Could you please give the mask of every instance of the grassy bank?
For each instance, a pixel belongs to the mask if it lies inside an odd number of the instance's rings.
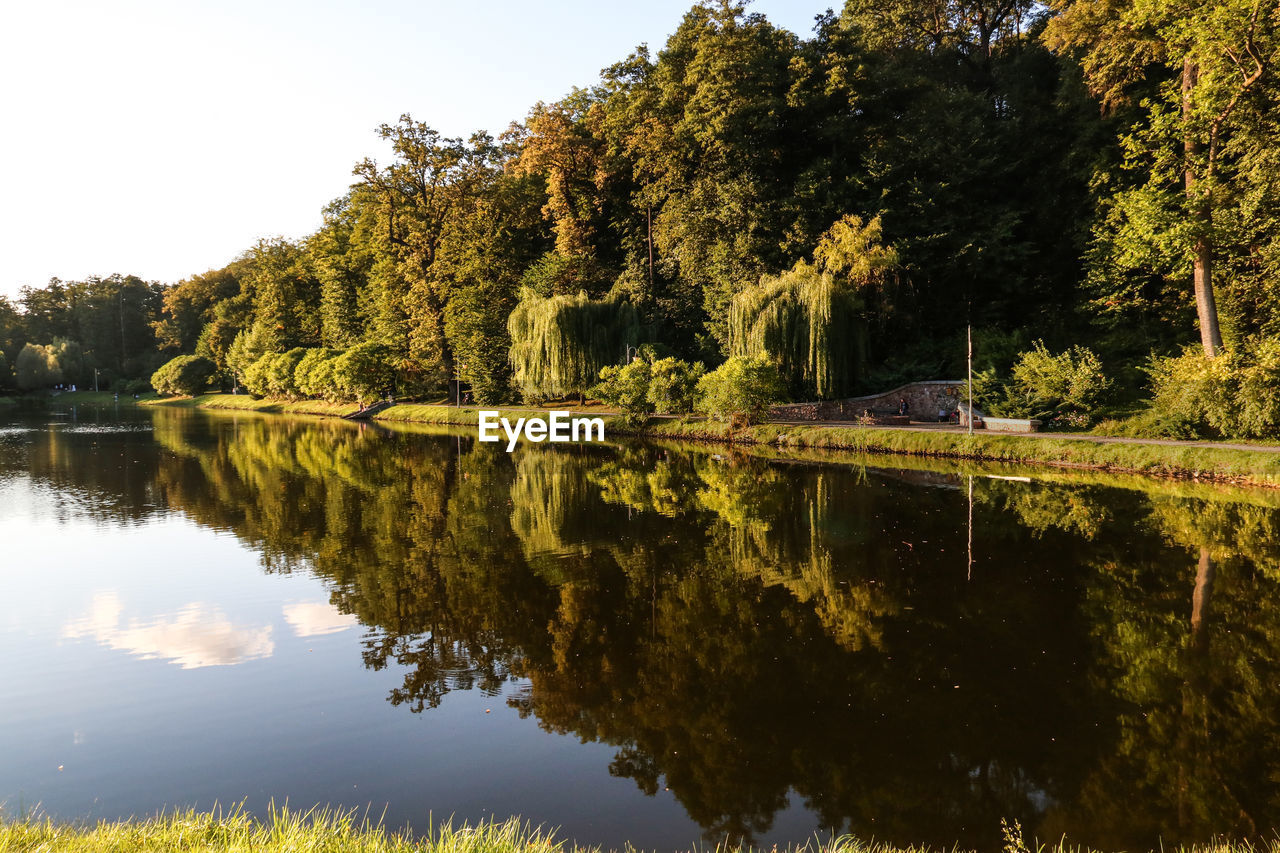
[[[333,853],[569,853],[601,853],[600,848],[585,848],[554,839],[554,835],[512,819],[457,827],[447,824],[416,837],[360,819],[355,812],[314,811],[305,813],[273,808],[267,821],[258,821],[237,810],[225,816],[189,810],[147,819],[80,825],[59,824],[47,819],[0,819],[0,853],[63,851],[71,853],[145,853],[165,851],[207,851],[211,853],[326,851]],[[925,847],[897,847],[842,837],[785,848],[790,853],[927,853]],[[1280,853],[1280,841],[1272,840],[1258,845],[1234,841],[1166,849],[1183,853]],[[1090,849],[1072,846],[1062,840],[1053,845],[1027,844],[1017,828],[1005,831],[1004,853],[1091,853]],[[718,853],[745,853],[750,848],[725,846],[715,848]]]
[[[1015,435],[892,428],[765,424],[734,431],[726,424],[706,420],[654,419],[643,430],[628,426],[620,417],[587,413],[605,419],[607,435],[643,435],[661,439],[771,446],[784,455],[804,448],[1066,467],[1275,487],[1280,487],[1280,453],[1188,444],[1116,443],[1084,438]],[[326,415],[348,414],[356,408],[321,401],[281,402],[229,395],[208,395],[201,397],[157,401],[153,404],[291,414]],[[401,403],[378,414],[375,420],[387,422],[473,426],[478,422],[478,408]],[[499,414],[512,419],[545,413],[544,409],[502,408]]]
[[[119,403],[125,403],[144,402],[157,399],[157,395],[153,391],[142,394],[135,400],[132,394],[117,394],[107,391],[76,391],[72,392],[57,392],[47,395],[46,399],[50,402],[61,404],[105,405]]]
[[[804,449],[835,450],[994,462],[1042,465],[1280,487],[1280,454],[1227,448],[1163,444],[1109,443],[1091,440],[976,433],[971,436],[957,432],[865,427],[806,426],[766,424],[735,431],[723,423],[702,420],[654,419],[642,430],[627,426],[620,418],[604,416],[607,434],[641,434],[662,439],[771,446],[784,456]],[[474,426],[478,421],[477,409],[419,405],[397,405],[376,416],[377,420]],[[501,409],[503,417],[526,417],[539,412],[530,409]]]
[[[90,391],[58,392],[39,391],[9,396],[0,396],[0,406],[13,406],[21,404],[41,405],[45,404],[76,405],[107,405],[119,402],[135,402],[132,395],[119,395],[118,400],[115,394],[106,391],[98,392]],[[155,394],[150,392],[139,397],[139,402],[156,398]]]
[[[1092,440],[976,433],[971,436],[957,432],[893,429],[763,425],[747,430],[752,441],[784,447],[832,448],[871,453],[901,454],[983,461],[1049,465],[1158,476],[1221,481],[1280,487],[1280,454],[1272,452],[1169,444],[1111,443]],[[655,431],[661,434],[679,434],[680,428],[662,425]]]
[[[144,405],[219,410],[260,412],[265,413],[340,417],[357,412],[360,407],[350,404],[329,402],[321,400],[305,400],[293,402],[264,399],[255,399],[248,395],[208,394],[196,397],[181,397],[159,398],[143,401]]]

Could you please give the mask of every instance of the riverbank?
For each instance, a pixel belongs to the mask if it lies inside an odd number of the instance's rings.
[[[135,400],[131,394],[118,395],[108,391],[44,391],[6,396],[0,396],[0,406],[64,404],[81,405],[108,405],[120,403],[146,402],[157,399],[155,392],[148,392]]]
[[[1146,442],[1079,435],[1061,436],[1050,434],[1016,435],[919,428],[766,423],[734,431],[728,424],[698,419],[656,418],[640,429],[629,425],[620,417],[590,411],[591,416],[603,417],[609,435],[638,435],[684,441],[768,445],[784,453],[794,449],[807,448],[1053,466],[1280,488],[1280,448],[1217,446],[1204,442]],[[312,400],[295,402],[257,400],[241,395],[207,395],[200,397],[147,401],[151,405],[305,415],[338,416],[354,413],[357,407]],[[464,426],[477,425],[478,408],[417,404],[397,404],[374,416],[376,421]],[[501,408],[501,415],[512,419],[545,413],[547,409]]]
[[[237,810],[225,815],[190,810],[156,817],[88,825],[60,824],[48,819],[0,819],[0,853],[32,853],[55,850],[71,853],[145,853],[178,850],[200,853],[234,853],[321,850],[336,853],[602,853],[600,848],[583,847],[555,839],[553,834],[512,819],[455,827],[449,823],[417,837],[362,820],[356,813],[324,810],[304,812],[275,807],[267,821],[256,820]],[[927,847],[897,847],[843,836],[786,848],[787,853],[927,853]],[[1062,839],[1052,846],[1024,842],[1019,830],[1006,830],[1003,853],[1093,853],[1089,848],[1073,846]],[[1280,839],[1262,843],[1224,842],[1176,848],[1182,853],[1280,853]],[[747,847],[720,845],[716,853],[746,853]]]
[[[140,402],[145,405],[214,410],[243,411],[276,414],[308,415],[326,417],[344,417],[359,411],[359,407],[353,404],[333,403],[322,400],[281,401],[265,399],[256,399],[248,395],[218,394],[209,394],[196,397],[159,398]]]

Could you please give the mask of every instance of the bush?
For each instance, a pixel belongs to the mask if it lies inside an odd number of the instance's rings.
[[[295,399],[301,395],[295,381],[295,370],[307,351],[304,347],[296,347],[284,353],[268,357],[264,370],[263,378],[268,392],[274,396]]]
[[[246,367],[243,371],[243,385],[250,394],[257,397],[265,397],[269,395],[270,389],[267,374],[271,363],[277,353],[265,353]]]
[[[394,369],[389,348],[373,343],[362,343],[351,348],[334,360],[333,369],[334,384],[340,399],[356,402],[362,407],[390,391],[394,381]]]
[[[153,387],[148,380],[140,379],[134,379],[132,380],[125,380],[119,383],[119,393],[123,393],[129,395],[140,395],[152,390]]]
[[[1088,348],[1077,346],[1058,354],[1051,353],[1041,341],[1036,341],[1031,350],[1022,353],[1013,367],[1009,381],[1001,380],[992,368],[974,373],[973,398],[980,409],[995,417],[1034,418],[1076,426],[1085,426],[1110,392],[1113,384],[1103,371],[1098,357]]]
[[[1273,339],[1262,339],[1248,348],[1247,357],[1234,365],[1239,390],[1233,399],[1238,408],[1235,433],[1241,436],[1262,438],[1280,436],[1280,341]]]
[[[702,377],[697,384],[699,410],[716,419],[732,423],[736,428],[763,421],[771,404],[783,399],[784,389],[777,370],[773,364],[761,358],[734,357],[712,372]]]
[[[333,362],[340,351],[326,348],[307,349],[295,368],[293,385],[302,396],[313,398],[329,398],[333,393]]]
[[[203,392],[216,371],[216,365],[210,360],[201,356],[183,355],[174,358],[164,364],[151,375],[150,384],[161,395],[186,395],[193,396]],[[135,391],[125,393],[141,393]]]
[[[1280,341],[1254,339],[1215,358],[1206,357],[1198,348],[1188,348],[1181,357],[1153,358],[1148,370],[1153,395],[1147,410],[1135,418],[1132,428],[1147,434],[1179,438],[1280,438]]]
[[[643,358],[637,357],[624,366],[605,366],[599,373],[600,382],[592,388],[590,393],[601,401],[618,409],[629,424],[642,424],[654,410],[649,400],[650,364]]]
[[[648,400],[654,411],[664,414],[687,414],[693,411],[696,399],[698,382],[705,373],[705,367],[700,363],[691,364],[674,358],[664,358],[653,362],[650,368],[648,392]]]

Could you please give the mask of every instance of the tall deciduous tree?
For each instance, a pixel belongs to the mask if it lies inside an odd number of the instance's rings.
[[[372,211],[352,204],[350,194],[336,200],[326,207],[322,227],[305,242],[313,270],[321,285],[320,300],[321,339],[326,346],[340,348],[352,346],[366,332],[367,318],[368,286],[375,258],[372,236],[374,225]]]
[[[790,266],[800,252],[789,253],[781,246],[790,221],[789,201],[795,172],[804,161],[805,137],[787,100],[793,79],[790,67],[799,40],[758,14],[748,14],[741,2],[693,6],[627,105],[633,117],[626,148],[644,188],[641,195],[646,211],[651,210],[655,246],[680,277],[701,293],[706,328],[719,349],[727,348],[727,309],[732,293],[766,273]]]
[[[281,352],[297,346],[319,345],[321,332],[320,309],[321,287],[303,249],[291,241],[277,238],[270,240],[262,240],[244,256],[243,278],[251,289],[254,304],[253,331],[266,351]]]
[[[357,165],[354,173],[361,179],[356,191],[376,207],[379,243],[394,264],[374,273],[380,277],[379,323],[382,341],[400,352],[409,370],[443,381],[455,375],[454,356],[445,332],[446,310],[452,291],[436,269],[439,252],[462,207],[476,199],[497,175],[493,160],[501,156],[501,149],[488,134],[477,133],[469,141],[447,137],[405,114],[396,125],[382,125],[378,135],[391,142],[396,159],[384,168],[369,158]]]
[[[1141,95],[1138,123],[1124,139],[1129,163],[1144,177],[1135,190],[1114,197],[1117,241],[1135,243],[1166,240],[1175,244],[1189,263],[1202,347],[1208,356],[1216,356],[1223,346],[1214,273],[1215,261],[1222,249],[1217,213],[1233,193],[1232,184],[1248,177],[1238,172],[1242,152],[1232,150],[1241,130],[1274,109],[1273,68],[1280,45],[1278,10],[1274,2],[1243,0],[1203,3],[1178,0],[1127,3],[1114,0],[1052,0],[1056,16],[1045,32],[1046,42],[1056,49],[1080,51],[1087,82],[1106,107],[1117,107]]]
[[[164,290],[162,316],[154,324],[157,344],[162,351],[178,353],[193,353],[203,328],[213,319],[214,305],[240,293],[240,284],[231,265],[225,268],[194,275]]]

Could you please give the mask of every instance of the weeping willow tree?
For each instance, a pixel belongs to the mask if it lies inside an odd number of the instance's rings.
[[[830,399],[849,395],[866,362],[867,332],[863,294],[882,286],[898,263],[897,251],[882,244],[879,216],[864,224],[860,217],[849,215],[833,224],[814,250],[815,263],[800,262],[779,276],[765,278],[734,296],[729,307],[730,356],[764,357],[776,363],[792,395]]]
[[[729,309],[730,356],[765,357],[775,362],[791,394],[829,399],[849,395],[865,361],[865,325],[861,315],[862,303],[855,292],[836,281],[833,276],[803,262],[780,276],[765,279],[734,296]]]
[[[575,296],[564,295],[543,297],[526,288],[507,322],[512,341],[510,352],[514,383],[527,400],[539,400],[576,394],[581,395],[598,381],[601,368],[622,361],[627,347],[636,343],[639,331],[636,312],[629,302],[617,299],[591,300],[583,291]]]

